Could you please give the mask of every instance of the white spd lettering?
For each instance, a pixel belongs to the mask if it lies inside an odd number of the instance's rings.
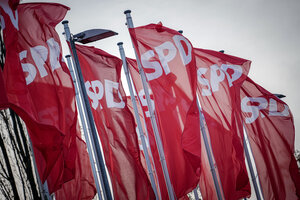
[[[221,67],[221,69],[225,72],[229,85],[230,88],[232,86],[234,81],[238,80],[242,75],[243,71],[241,66],[237,65],[230,65],[222,64]],[[228,69],[231,69],[234,73],[230,76],[228,72],[227,73]]]
[[[47,59],[48,55],[48,51],[46,47],[42,46],[38,45],[40,46],[37,46],[30,48],[30,51],[33,59],[37,67],[41,77],[46,77],[44,76],[48,75],[48,74],[44,66],[45,63]]]
[[[142,55],[141,56],[141,61],[144,68],[152,69],[155,71],[151,73],[145,73],[146,76],[149,82],[150,81],[159,78],[162,74],[162,69],[159,63],[160,62],[154,61],[149,61],[151,57],[155,57],[153,56],[155,55],[153,50],[149,50],[151,51],[148,51]]]
[[[119,85],[119,83],[104,79],[105,88],[103,85],[99,80],[91,81],[87,81],[85,82],[85,86],[87,93],[87,94],[91,100],[92,106],[92,107],[95,111],[98,107],[99,106],[101,110],[103,108],[99,101],[103,98],[103,97],[105,93],[106,105],[107,103],[107,108],[123,108],[125,107],[125,103],[122,99],[122,97],[118,89]],[[116,89],[118,93],[119,100],[117,102],[115,99],[113,93],[114,95],[114,89]]]
[[[175,58],[177,53],[177,49],[178,49],[181,60],[184,65],[186,65],[190,63],[192,58],[192,47],[190,43],[189,43],[187,39],[180,35],[175,35],[173,38],[175,45],[171,42],[169,41],[165,42],[158,46],[154,48],[154,49],[158,56],[160,61],[160,63],[157,61],[151,61],[150,62],[151,58],[155,57],[155,54],[153,50],[146,51],[145,53],[141,55],[141,61],[144,68],[153,70],[153,72],[149,73],[150,72],[145,73],[148,80],[149,81],[159,78],[163,73],[163,71],[166,75],[170,73],[170,68],[168,64],[171,61]],[[185,51],[182,43],[183,41],[186,45],[188,49],[186,53]]]
[[[159,59],[161,63],[163,69],[166,75],[170,73],[170,68],[169,70],[168,62],[170,62],[176,55],[177,50],[176,49],[174,45],[170,42],[164,42],[164,43],[156,47],[155,48],[156,51],[159,57]],[[168,50],[168,53],[166,54],[164,54],[165,50]]]
[[[27,50],[23,50],[23,51],[19,53],[19,57],[23,71],[27,73],[26,78],[25,76],[26,84],[28,85],[33,82],[36,77],[37,73],[36,67],[37,68],[41,78],[42,78],[48,75],[45,65],[48,58],[48,50],[49,49],[50,53],[49,58],[51,69],[53,71],[61,67],[59,60],[60,54],[60,47],[58,43],[52,38],[46,41],[48,45],[48,49],[46,47],[40,45],[33,47],[30,48],[30,53],[33,59],[35,65],[34,65],[30,63],[21,63],[28,57],[27,52]]]
[[[92,101],[92,106],[94,110],[96,110],[99,104],[100,104],[100,109],[104,108],[102,106],[99,102],[100,98],[101,100],[104,94],[104,90],[103,86],[101,82],[97,80],[90,82],[89,81],[85,82],[85,89],[86,87],[87,94]],[[92,91],[89,89],[92,88]]]
[[[2,7],[4,11],[9,17],[11,21],[11,22],[16,29],[19,30],[18,23],[18,14],[17,10],[13,11],[10,7],[8,3],[9,0],[1,0],[0,3],[0,7]],[[3,16],[1,16],[1,25],[2,29],[5,29],[5,24]]]
[[[29,74],[25,77],[26,83],[28,85],[33,82],[33,81],[35,77],[37,72],[35,66],[29,63],[21,63],[21,66],[23,70],[23,72],[27,72]],[[27,50],[25,50],[20,53],[19,54],[20,61],[21,61],[25,58],[27,57]]]
[[[277,107],[277,101],[274,99],[270,98],[269,103],[268,103],[267,99],[266,99],[262,97],[244,97],[241,102],[241,108],[244,113],[250,113],[251,115],[250,117],[246,117],[245,120],[245,121],[247,124],[252,123],[259,117],[259,113],[263,119],[265,116],[264,114],[259,111],[264,110],[268,108],[269,105],[269,110],[268,115],[271,116],[289,116],[289,110],[287,105],[284,105],[284,110],[280,112]],[[248,105],[250,104],[255,104],[253,105]]]
[[[201,95],[204,96],[211,96],[213,92],[215,92],[219,91],[219,87],[220,83],[224,81],[226,76],[228,83],[229,87],[233,87],[233,82],[239,79],[242,75],[243,71],[241,66],[237,65],[230,65],[222,64],[220,68],[219,66],[215,64],[213,65],[209,67],[211,68],[199,68],[197,71],[197,79],[200,84],[204,86],[204,88],[202,88]],[[205,78],[203,77],[209,70],[210,72],[210,79]],[[231,74],[229,74],[229,70],[231,70],[234,72]]]
[[[119,83],[108,80],[105,80],[105,85],[106,97],[107,107],[110,108],[124,108],[125,106],[125,104],[120,93],[118,89],[119,85]],[[118,92],[118,96],[121,101],[119,102],[114,101],[113,90],[114,89],[116,89]]]
[[[61,67],[61,65],[59,61],[60,50],[60,46],[59,45],[54,39],[55,38],[50,38],[52,39],[47,40],[47,44],[50,52],[50,62],[52,71]]]
[[[284,110],[282,112],[278,112],[277,104],[276,100],[275,100],[271,98],[269,104],[269,115],[272,116],[289,116],[289,110],[288,106],[284,104]]]
[[[182,61],[184,65],[186,65],[190,63],[192,59],[192,47],[191,45],[186,38],[180,35],[175,35],[173,38],[174,41],[177,48],[178,48],[180,55]],[[182,41],[186,44],[188,49],[187,54],[186,53],[182,45],[181,41]]]
[[[138,138],[139,145],[139,149],[142,151],[144,151],[143,148],[141,137],[139,130],[139,129],[136,125],[136,131]],[[144,137],[147,149],[148,148],[150,148],[149,140],[147,135],[146,134],[148,133],[144,134]]]
[[[222,82],[225,78],[225,74],[217,65],[213,65],[209,68],[211,68],[211,79],[210,83],[211,83],[212,92],[215,92],[219,90],[219,86],[220,82]]]
[[[144,90],[143,89],[138,92],[138,96],[143,107],[146,106],[147,106],[148,109],[148,106]],[[150,97],[150,101],[153,109],[155,110],[155,106],[154,102]],[[148,111],[145,112],[146,116],[146,117],[150,117],[150,112]],[[148,89],[150,94],[152,94],[152,90],[150,88]]]

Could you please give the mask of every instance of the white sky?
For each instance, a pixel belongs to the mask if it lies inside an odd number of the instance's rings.
[[[123,42],[127,57],[134,57],[130,38],[125,24],[126,20],[123,12],[130,8],[132,16],[135,27],[161,21],[165,26],[177,30],[183,30],[185,35],[192,43],[194,47],[205,48],[215,50],[225,49],[225,53],[251,60],[252,64],[249,76],[256,82],[271,92],[287,95],[283,100],[289,105],[294,116],[296,131],[296,140],[295,145],[296,149],[300,149],[300,107],[298,101],[300,97],[300,65],[300,19],[300,0],[294,0],[235,0],[219,1],[213,0],[209,1],[205,0],[101,0],[55,0],[42,2],[55,2],[65,4],[71,8],[66,17],[72,33],[77,33],[89,29],[95,28],[112,29],[120,35],[89,44],[119,57],[117,42]],[[63,31],[63,25],[59,24],[56,29],[60,35]],[[39,2],[34,0],[24,0],[21,2]],[[64,48],[66,54],[67,48]]]

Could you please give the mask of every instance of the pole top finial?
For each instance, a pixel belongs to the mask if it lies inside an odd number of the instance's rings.
[[[126,10],[125,9],[124,14],[131,13],[131,10]]]
[[[117,45],[119,46],[123,45],[123,42],[118,42]]]
[[[61,22],[63,23],[61,24],[66,24],[70,21],[67,20],[65,20]]]

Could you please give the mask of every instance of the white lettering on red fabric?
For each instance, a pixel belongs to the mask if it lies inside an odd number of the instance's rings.
[[[173,37],[173,44],[171,41],[167,41],[156,47],[154,47],[154,50],[149,50],[142,54],[141,57],[141,62],[144,68],[153,70],[153,72],[145,72],[145,74],[149,82],[150,81],[159,78],[163,73],[163,71],[166,75],[171,72],[169,64],[176,56],[178,51],[183,65],[186,65],[190,63],[192,59],[192,47],[190,43],[189,43],[187,39],[180,35],[176,35],[174,36]],[[155,51],[158,56],[160,62],[154,60],[150,60],[155,57]],[[185,52],[185,47],[184,49],[183,44],[185,44],[187,48],[187,52]]]
[[[123,100],[119,90],[118,91],[119,85],[119,83],[104,79],[104,84],[105,86],[103,88],[103,84],[98,80],[90,81],[86,81],[85,84],[85,89],[86,87],[87,94],[91,100],[92,107],[95,111],[98,107],[99,105],[100,109],[103,109],[102,104],[101,106],[100,101],[103,97],[105,95],[106,104],[107,108],[123,108],[125,107],[125,103]],[[117,90],[118,97],[118,101],[117,102],[114,96],[114,90]]]
[[[271,98],[269,100],[269,104],[266,98],[260,97],[244,97],[241,101],[241,108],[244,113],[249,113],[252,115],[250,116],[245,118],[245,122],[248,124],[252,123],[259,117],[259,113],[263,119],[265,115],[259,111],[264,110],[268,108],[268,112],[265,112],[270,116],[289,116],[289,111],[288,106],[284,104],[284,110],[280,112],[278,109],[277,102],[275,99]]]
[[[48,39],[50,40],[47,40],[48,49],[45,47],[40,45],[33,47],[29,49],[35,65],[34,65],[30,63],[21,63],[28,57],[27,52],[27,50],[23,50],[23,51],[19,53],[19,57],[23,71],[27,74],[25,78],[26,82],[27,86],[28,85],[33,82],[36,77],[37,73],[36,67],[38,70],[41,78],[45,77],[49,74],[48,73],[45,67],[46,62],[48,58],[48,51],[50,51],[49,59],[51,70],[53,71],[62,67],[59,61],[60,53],[60,47],[58,43],[52,38]]]
[[[198,82],[202,85],[201,90],[201,95],[204,96],[211,96],[213,92],[215,92],[219,91],[220,82],[221,84],[225,79],[226,76],[227,80],[229,87],[232,87],[234,82],[238,80],[242,75],[243,71],[241,66],[237,65],[232,65],[222,64],[220,68],[219,66],[215,64],[211,66],[209,67],[211,68],[199,68],[197,71],[197,78]],[[210,72],[210,77],[205,78],[205,74],[207,73]],[[229,71],[233,71],[232,75],[231,73],[230,75]]]

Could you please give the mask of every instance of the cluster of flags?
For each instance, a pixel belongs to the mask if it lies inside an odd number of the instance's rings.
[[[160,23],[137,27],[129,27],[129,33],[138,59],[125,58],[125,61],[96,48],[76,44],[78,58],[83,74],[86,90],[101,143],[113,193],[114,199],[159,199],[186,198],[187,194],[199,185],[203,199],[227,199],[232,200],[250,197],[251,191],[244,155],[244,133],[248,135],[264,199],[300,199],[300,177],[296,161],[293,155],[295,131],[292,114],[287,105],[277,97],[254,82],[248,77],[251,61],[210,50],[194,48],[191,42],[179,32],[166,27]],[[1,24],[6,50],[5,66],[0,75],[0,108],[12,108],[26,123],[33,146],[39,174],[42,182],[47,181],[50,193],[55,193],[56,199],[92,199],[97,193],[85,142],[81,138],[78,120],[74,86],[69,70],[63,60],[61,44],[55,27],[64,17],[69,8],[56,3],[27,3],[18,5],[18,1],[4,1],[0,1]],[[121,80],[121,69],[126,63],[136,94],[131,100],[125,94]],[[147,149],[140,149],[141,141],[138,137],[137,120],[141,121],[143,126],[141,135],[147,139]],[[209,156],[213,157],[217,179],[213,177],[209,164]],[[203,133],[208,135],[211,155],[207,154],[208,150],[203,141]],[[138,102],[138,116],[134,115],[132,100]],[[150,156],[151,170],[146,164],[145,150]],[[200,124],[204,117],[206,127]],[[149,182],[153,173],[155,182]],[[163,152],[161,152],[158,142],[162,144]],[[170,180],[171,188],[167,185]]]

